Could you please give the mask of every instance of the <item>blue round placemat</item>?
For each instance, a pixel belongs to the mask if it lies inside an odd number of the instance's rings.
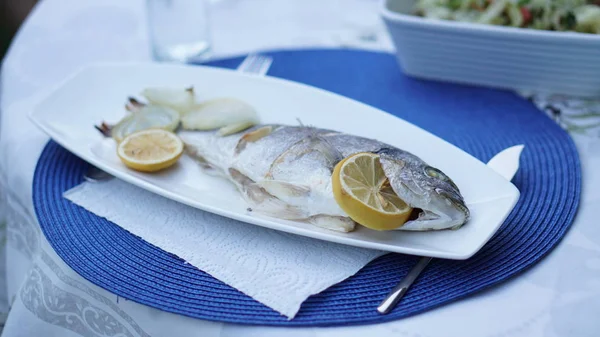
[[[82,175],[88,164],[51,141],[42,153],[36,169],[33,187],[33,200],[40,225],[46,237],[59,256],[78,273],[90,281],[122,297],[167,311],[208,320],[252,324],[292,326],[319,326],[375,323],[398,319],[448,303],[509,279],[538,261],[558,243],[572,223],[579,203],[581,174],[577,150],[568,134],[527,101],[510,92],[412,79],[401,74],[394,56],[389,54],[347,50],[306,50],[273,52],[274,61],[269,74],[323,88],[374,106],[405,119],[451,142],[485,162],[498,152],[512,145],[525,144],[520,169],[512,181],[522,191],[520,200],[497,234],[473,257],[464,261],[434,260],[397,307],[388,315],[379,315],[374,308],[417,261],[416,257],[397,254],[388,254],[372,262],[354,276],[308,299],[294,320],[290,320],[190,265],[173,255],[149,244],[108,221],[92,214],[62,197],[63,192],[82,182]],[[234,68],[241,62],[242,57],[212,62],[214,66]]]

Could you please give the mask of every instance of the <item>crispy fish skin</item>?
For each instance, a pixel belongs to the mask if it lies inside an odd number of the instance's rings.
[[[206,166],[215,169],[235,184],[253,210],[276,217],[293,220],[306,220],[320,227],[344,232],[353,231],[355,224],[337,204],[333,196],[331,177],[333,169],[338,162],[347,157],[360,152],[369,152],[379,154],[383,169],[397,195],[412,207],[421,210],[416,219],[408,220],[399,230],[423,231],[459,228],[469,220],[470,213],[456,184],[441,171],[428,165],[415,155],[376,140],[356,136],[325,129],[303,126],[272,125],[258,125],[238,133],[223,137],[214,132],[190,131],[181,131],[179,135],[186,145],[186,152]]]

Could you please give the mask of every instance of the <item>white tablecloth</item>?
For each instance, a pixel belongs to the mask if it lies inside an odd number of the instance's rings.
[[[4,61],[1,74],[0,169],[0,240],[6,260],[0,258],[0,311],[7,315],[3,333],[5,337],[26,336],[356,336],[370,335],[381,336],[524,336],[600,336],[600,226],[600,145],[599,128],[581,129],[582,123],[592,126],[600,120],[584,111],[577,116],[560,116],[561,124],[571,129],[580,151],[584,177],[584,194],[577,219],[566,237],[552,253],[535,267],[510,281],[480,294],[407,319],[370,326],[288,329],[268,327],[253,327],[198,320],[165,312],[117,297],[80,277],[57,256],[41,233],[32,207],[31,192],[33,173],[37,159],[48,138],[28,121],[26,115],[45,91],[78,67],[97,61],[150,60],[145,23],[144,0],[45,0],[40,3],[21,29]],[[325,46],[366,48],[391,51],[392,47],[377,14],[378,0],[306,0],[288,1],[266,0],[213,0],[212,27],[214,57],[218,57],[264,49]]]

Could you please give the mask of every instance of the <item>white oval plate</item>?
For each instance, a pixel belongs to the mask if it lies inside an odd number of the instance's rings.
[[[494,234],[513,208],[520,195],[517,188],[483,163],[451,144],[395,116],[353,100],[320,89],[281,79],[254,76],[224,69],[199,66],[150,64],[105,64],[86,67],[67,79],[33,110],[29,117],[55,141],[82,159],[123,180],[150,191],[193,207],[248,223],[323,240],[361,247],[416,255],[455,259],[465,259],[476,253]],[[184,156],[175,167],[157,174],[146,174],[127,169],[116,156],[114,141],[101,136],[93,127],[103,121],[116,122],[125,114],[124,104],[128,96],[138,96],[142,89],[149,86],[189,87],[193,85],[199,98],[206,99],[222,96],[232,96],[246,101],[257,108],[263,123],[297,124],[298,117],[303,123],[377,139],[413,153],[450,176],[459,187],[471,212],[472,219],[459,230],[448,230],[433,232],[373,231],[361,226],[352,233],[340,233],[318,228],[310,224],[282,220],[247,212],[246,204],[232,184],[224,179],[204,174],[196,163]]]

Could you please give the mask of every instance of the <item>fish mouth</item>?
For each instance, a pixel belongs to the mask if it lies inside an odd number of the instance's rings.
[[[468,221],[470,217],[470,212],[465,203],[463,198],[457,190],[452,190],[436,189],[436,193],[447,200],[451,202],[453,206],[461,212],[464,216],[464,222]]]
[[[408,199],[412,200],[406,203],[414,209],[407,222],[398,228],[398,230],[413,231],[424,231],[448,229],[458,229],[467,222],[470,216],[469,211],[462,200],[454,197],[453,193],[437,189],[427,202],[422,201],[423,197],[417,196]],[[405,189],[397,192],[401,198],[411,192]]]

